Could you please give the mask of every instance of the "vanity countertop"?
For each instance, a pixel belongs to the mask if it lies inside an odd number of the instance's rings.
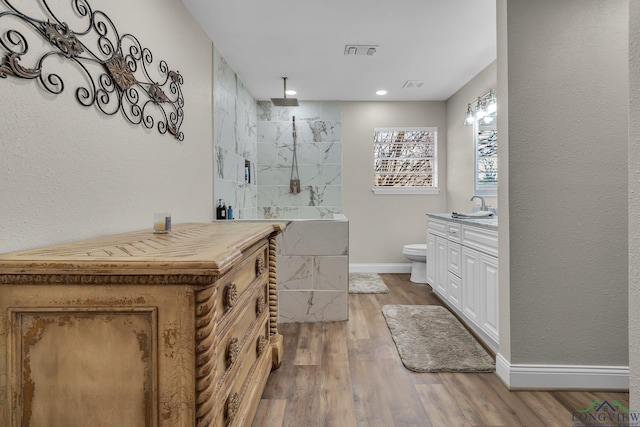
[[[475,226],[489,229],[497,231],[498,229],[498,217],[496,216],[485,218],[453,218],[451,213],[428,213],[427,216],[431,218],[448,221],[456,223],[461,223]]]

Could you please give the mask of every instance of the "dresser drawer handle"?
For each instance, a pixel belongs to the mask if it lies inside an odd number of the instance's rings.
[[[229,308],[234,307],[237,302],[238,295],[237,294],[237,287],[235,283],[231,283],[226,287],[224,297],[224,302],[226,307]]]
[[[256,313],[258,317],[262,312],[263,312],[266,307],[265,297],[262,293],[257,297],[256,302]]]
[[[235,391],[228,396],[226,401],[225,408],[225,415],[227,419],[227,425],[230,425],[233,421],[239,409],[240,404],[240,400],[238,395]]]
[[[237,338],[234,337],[229,340],[227,347],[226,357],[227,367],[230,367],[237,359],[240,349]]]
[[[265,349],[267,345],[268,341],[264,336],[260,335],[257,340],[256,348],[258,357],[261,356]]]
[[[261,254],[257,257],[256,262],[256,275],[258,276],[262,274],[265,270],[265,263],[264,256],[265,255]]]

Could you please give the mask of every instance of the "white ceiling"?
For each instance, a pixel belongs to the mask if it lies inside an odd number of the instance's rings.
[[[249,91],[259,100],[283,97],[283,75],[288,77],[287,88],[296,90],[298,100],[391,101],[446,100],[496,58],[496,11],[495,0],[294,0],[181,0],[200,24]],[[346,44],[379,45],[375,56],[344,56]],[[407,80],[425,81],[421,88],[402,89]],[[379,89],[387,90],[388,94],[382,97],[374,94]]]

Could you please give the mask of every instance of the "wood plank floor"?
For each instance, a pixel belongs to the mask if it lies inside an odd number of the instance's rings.
[[[271,373],[252,427],[334,427],[486,426],[573,426],[572,411],[585,408],[595,400],[616,400],[628,408],[628,393],[559,391],[547,392],[518,391],[510,392],[494,373],[417,373],[407,370],[401,362],[381,311],[382,306],[388,304],[421,304],[442,305],[428,286],[410,283],[408,274],[382,274],[382,278],[391,290],[388,294],[349,294],[350,321],[344,322],[284,324],[278,326],[284,337],[284,354],[282,366]]]

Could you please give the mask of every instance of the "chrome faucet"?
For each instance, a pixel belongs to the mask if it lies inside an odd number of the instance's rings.
[[[480,199],[481,201],[481,205],[480,209],[481,211],[485,211],[487,210],[484,198],[480,196],[475,195],[471,197],[470,201],[472,201],[476,198]]]

